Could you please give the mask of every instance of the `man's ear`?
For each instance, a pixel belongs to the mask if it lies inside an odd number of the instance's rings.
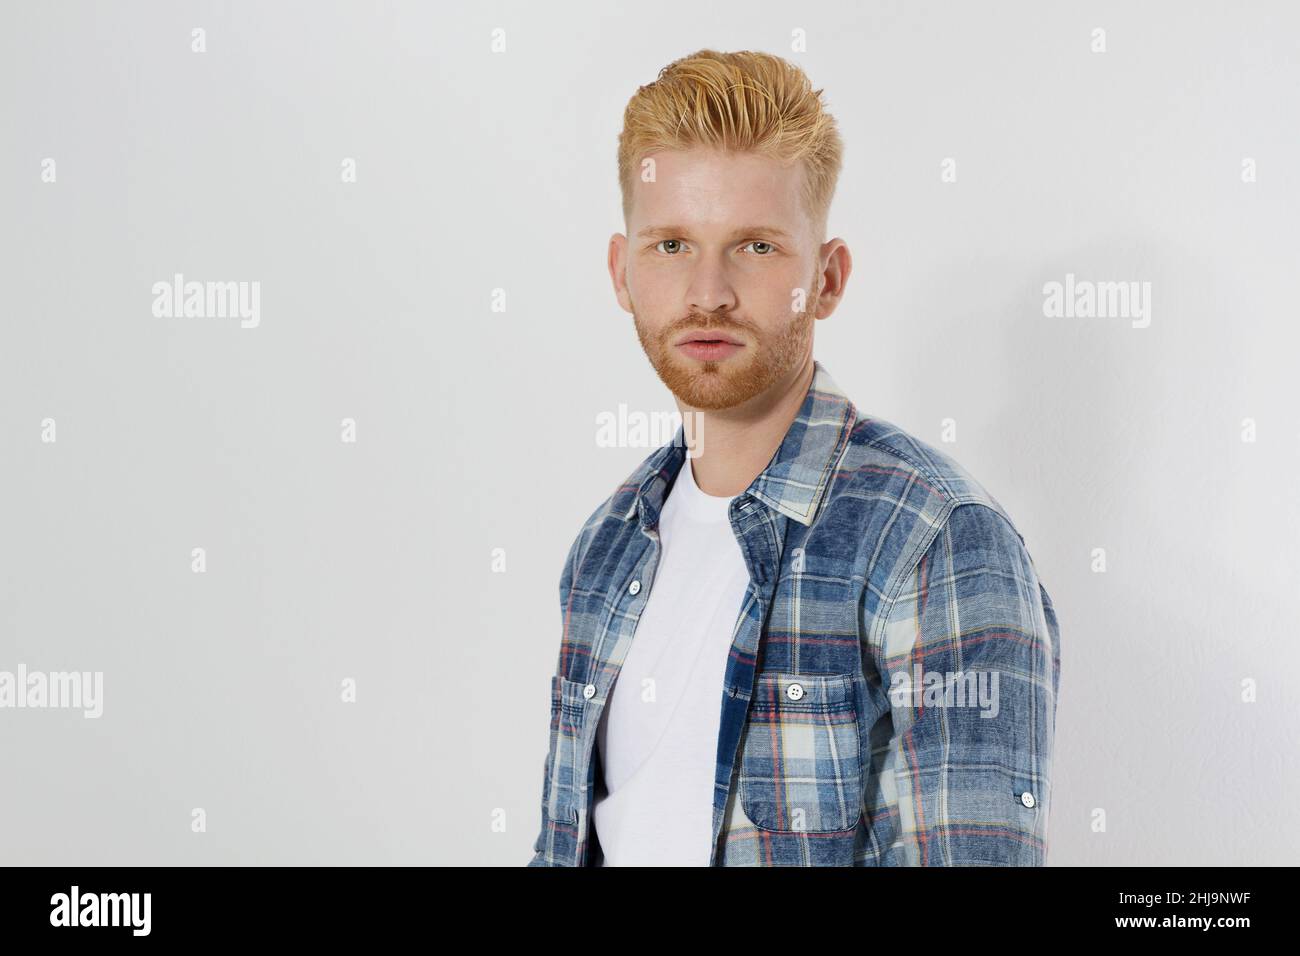
[[[820,275],[824,286],[818,301],[816,319],[828,318],[838,306],[844,295],[846,285],[852,270],[852,259],[847,244],[838,237],[830,240],[822,246],[820,253],[827,261]]]
[[[626,282],[626,273],[628,244],[626,236],[620,233],[616,233],[610,238],[608,250],[607,264],[618,303],[629,314],[633,313],[632,304]]]

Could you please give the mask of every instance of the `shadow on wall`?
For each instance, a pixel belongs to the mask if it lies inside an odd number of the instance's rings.
[[[1241,678],[1265,675],[1294,651],[1279,646],[1279,622],[1296,618],[1295,598],[1249,585],[1264,569],[1250,569],[1283,496],[1262,460],[1288,457],[1282,446],[1248,445],[1240,440],[1251,369],[1233,307],[1245,299],[1240,280],[1167,235],[1118,235],[1034,263],[1023,290],[1007,305],[998,375],[1013,383],[984,424],[982,439],[1017,456],[1019,503],[1041,518],[1032,548],[1062,623],[1062,689],[1058,715],[1058,832],[1075,862],[1242,863],[1242,842],[1266,839],[1269,824],[1242,814],[1235,780],[1249,779],[1276,793],[1295,784],[1266,769],[1268,741],[1286,721],[1274,712],[1288,694],[1250,706],[1241,702]],[[1131,282],[1130,293],[1150,289],[1137,310],[1087,309],[1088,283]],[[1047,282],[1068,286],[1072,274],[1078,315],[1045,316]],[[1111,840],[1091,829],[1093,809],[1109,807]],[[1206,819],[1234,820],[1214,837],[1205,832]],[[1094,549],[1104,549],[1105,574],[1094,571]]]

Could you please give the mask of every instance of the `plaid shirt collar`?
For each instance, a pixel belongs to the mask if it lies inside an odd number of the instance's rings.
[[[772,459],[743,494],[759,501],[805,526],[811,526],[857,418],[856,407],[839,388],[821,363],[814,360],[814,376],[800,408]],[[668,488],[686,459],[683,425],[679,425],[674,438],[655,452],[642,466],[644,476],[623,519],[630,520],[639,513],[642,526],[647,529],[656,525]]]

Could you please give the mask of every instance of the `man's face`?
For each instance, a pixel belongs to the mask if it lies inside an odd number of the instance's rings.
[[[621,306],[633,314],[637,334],[654,369],[679,402],[691,408],[715,410],[734,407],[785,383],[810,357],[821,282],[820,244],[802,202],[803,166],[784,167],[775,160],[749,153],[734,154],[700,149],[654,153],[655,182],[635,182],[627,235],[611,239],[610,267]],[[690,344],[691,338],[713,340]]]

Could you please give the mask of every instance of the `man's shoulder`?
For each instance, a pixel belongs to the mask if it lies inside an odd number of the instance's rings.
[[[891,511],[888,520],[882,522],[892,533],[915,543],[936,535],[946,522],[955,533],[960,531],[965,541],[977,544],[1003,533],[1022,545],[1025,538],[999,500],[954,457],[886,419],[858,414],[835,468],[835,475],[822,510],[842,496],[879,501]],[[624,523],[631,515],[640,489],[652,475],[668,467],[669,444],[654,449],[588,514],[574,540],[574,550],[580,551],[606,522]],[[959,506],[965,506],[958,521],[949,520]]]
[[[974,511],[991,523],[1004,522],[1022,543],[1023,537],[1009,514],[994,495],[953,456],[886,419],[860,414],[852,428],[837,470],[837,477],[832,496],[849,495],[879,499],[896,505],[900,515],[906,515],[923,530],[927,527],[936,531],[960,505],[975,505]]]
[[[575,547],[608,520],[622,522],[629,517],[636,500],[639,489],[651,475],[663,469],[671,443],[656,448],[613,488],[609,495],[600,502],[583,522],[575,540]]]
[[[1037,574],[1023,534],[996,497],[952,456],[887,420],[858,416],[841,458],[829,499],[848,497],[874,505],[859,511],[866,514],[861,547],[876,558],[870,573],[878,593],[895,597],[930,554],[933,568],[957,579],[981,574],[984,582],[1006,588],[1014,596],[1039,592]]]

